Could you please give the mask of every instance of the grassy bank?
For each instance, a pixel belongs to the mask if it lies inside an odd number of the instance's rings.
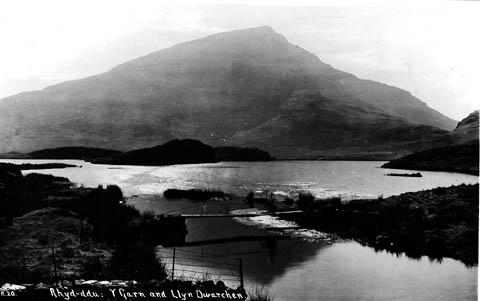
[[[355,239],[379,249],[383,249],[396,253],[405,253],[410,257],[418,258],[424,255],[440,260],[443,256],[460,260],[467,265],[476,265],[478,261],[478,184],[472,185],[463,185],[407,193],[383,199],[369,200],[356,200],[346,203],[332,201],[328,202],[305,197],[297,204],[306,211],[305,215],[297,220],[300,225],[322,231],[336,234],[342,237]]]
[[[52,281],[56,278],[70,279],[77,278],[137,279],[163,279],[166,275],[164,268],[156,258],[154,247],[161,242],[183,238],[186,233],[185,225],[169,223],[155,219],[149,214],[142,214],[136,209],[123,203],[123,196],[121,190],[115,186],[91,188],[75,187],[65,178],[39,174],[22,175],[18,166],[0,164],[0,250],[3,256],[0,260],[0,282],[24,281]]]

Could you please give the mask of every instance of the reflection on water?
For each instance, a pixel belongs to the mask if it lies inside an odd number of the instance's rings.
[[[432,263],[425,257],[415,260],[404,257],[397,257],[385,252],[376,253],[370,248],[365,247],[353,242],[336,244],[319,250],[315,257],[299,266],[291,268],[266,286],[278,296],[277,300],[356,300],[360,299],[393,300],[476,300],[476,268],[469,269],[459,262],[451,259],[445,259],[443,263]]]
[[[253,291],[255,287],[265,287],[276,300],[432,300],[476,300],[477,267],[469,268],[459,261],[445,258],[440,262],[433,262],[426,257],[415,259],[409,258],[402,254],[398,255],[372,249],[351,241],[329,244],[322,240],[311,242],[299,239],[270,239],[262,241],[247,241],[190,247],[181,249],[197,252],[196,258],[201,259],[201,252],[243,259],[245,283],[248,290]],[[273,233],[254,226],[240,223],[232,219],[187,219],[188,234],[187,241],[194,242],[216,238],[246,235],[259,236]],[[198,203],[186,200],[166,200],[159,196],[145,196],[132,199],[133,204],[143,210],[153,210],[160,213],[166,210],[189,207],[186,211],[193,213],[199,213]],[[226,207],[225,202],[212,202],[204,204],[203,213],[224,212]],[[228,206],[230,210],[244,208],[245,204],[233,203]]]
[[[379,252],[354,242],[338,242],[331,245],[322,240],[311,242],[298,239],[270,239],[260,241],[243,241],[184,248],[197,253],[201,252],[243,258],[246,289],[252,292],[255,287],[264,286],[277,300],[476,300],[477,267],[468,268],[461,262],[446,258],[439,262],[432,262],[424,256],[417,260],[384,252]],[[339,195],[346,197],[389,195],[455,184],[478,182],[478,177],[452,173],[422,172],[423,178],[388,177],[383,175],[391,171],[377,168],[382,162],[303,161],[226,163],[156,167],[94,165],[76,160],[59,160],[63,162],[84,165],[80,168],[43,170],[38,172],[67,177],[74,182],[94,187],[100,184],[118,184],[129,198],[129,202],[144,211],[150,210],[160,214],[171,211],[189,213],[207,213],[226,212],[246,208],[241,202],[215,202],[201,203],[184,200],[165,200],[160,193],[169,188],[207,188],[223,190],[227,192],[245,193],[250,190],[291,191],[302,189],[311,191],[319,196]],[[187,219],[187,242],[238,236],[258,236],[273,235],[267,230],[226,218]],[[25,160],[0,160],[18,163]],[[43,162],[59,162],[56,160],[44,160]]]

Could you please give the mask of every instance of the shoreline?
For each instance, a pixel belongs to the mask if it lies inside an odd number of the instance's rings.
[[[446,242],[441,239],[439,233],[445,230],[445,225],[450,226],[451,230],[455,232],[459,226],[455,220],[449,224],[439,224],[435,227],[429,227],[428,231],[434,230],[433,235],[426,235],[429,240],[413,237],[411,232],[406,232],[405,236],[414,240],[409,245],[401,241],[398,236],[392,235],[394,228],[385,228],[381,231],[374,231],[364,224],[366,220],[374,220],[378,224],[393,216],[387,211],[380,211],[392,206],[404,213],[398,221],[412,213],[422,218],[409,223],[414,226],[419,226],[426,216],[431,219],[432,212],[423,213],[418,207],[422,207],[421,197],[416,197],[416,201],[403,208],[402,201],[406,199],[405,195],[416,195],[427,194],[433,191],[441,192],[441,195],[451,195],[450,190],[456,191],[462,187],[471,187],[476,185],[462,185],[449,188],[437,188],[425,191],[420,191],[408,193],[383,199],[363,200],[356,200],[343,204],[338,198],[324,199],[316,199],[311,195],[300,193],[298,199],[290,199],[286,196],[267,196],[263,194],[264,199],[257,199],[253,196],[251,201],[272,210],[291,210],[296,207],[305,210],[305,216],[293,218],[302,228],[318,230],[344,238],[352,239],[370,247],[384,249],[393,252],[406,252],[407,256],[429,255],[433,258],[448,257],[460,260],[468,265],[476,265],[477,261],[473,259],[473,254],[478,253],[472,246],[471,240],[459,244],[457,240],[469,233],[473,233],[471,228],[458,234],[460,238],[451,238]],[[67,206],[67,210],[72,210],[72,204],[94,193],[104,193],[105,188],[73,188],[68,179],[38,174],[21,175],[20,171],[12,169],[5,176],[21,184],[27,179],[32,179],[26,182],[37,183],[38,185],[30,188],[34,194],[41,193],[47,202],[36,209]],[[154,224],[146,212],[144,217],[132,211],[128,214],[134,214],[130,219],[128,228],[135,224],[147,230]],[[151,232],[154,243],[158,243],[158,239],[169,239],[164,236],[157,237],[160,229],[181,233],[183,232],[178,225],[159,225],[156,230]],[[79,216],[75,223],[85,229],[92,229],[99,226],[95,224],[84,224],[84,217]],[[110,192],[114,198],[118,198],[119,192],[112,188]],[[141,194],[121,198],[125,200],[145,196]],[[136,241],[135,234],[140,228],[132,228],[131,237]],[[436,253],[431,251],[433,246],[440,247],[441,251]],[[427,211],[439,204],[427,204]],[[459,246],[457,253],[452,251],[455,245]],[[218,201],[217,191],[211,196]],[[376,214],[369,214],[372,208],[376,210]],[[422,247],[416,248],[414,243],[419,243]],[[322,224],[314,221],[318,219],[322,219]],[[449,199],[456,202],[456,196]],[[471,190],[466,196],[472,197]],[[478,202],[476,216],[478,222]],[[87,210],[80,214],[89,214]],[[248,196],[244,197],[248,204]],[[78,200],[72,203],[72,198]],[[346,227],[344,221],[349,221]],[[52,256],[47,253],[44,257]],[[95,237],[87,233],[90,238]],[[410,208],[413,203],[415,208]],[[159,194],[147,194],[155,196]],[[320,212],[321,208],[325,213]]]
[[[478,266],[478,184],[462,185],[405,193],[383,199],[371,200],[354,200],[344,204],[335,201],[327,202],[316,202],[312,200],[305,205],[306,215],[296,220],[299,225],[339,235],[340,237],[353,239],[376,249],[385,250],[392,253],[403,253],[412,258],[427,256],[434,260],[440,260],[445,257],[459,260],[468,266]]]

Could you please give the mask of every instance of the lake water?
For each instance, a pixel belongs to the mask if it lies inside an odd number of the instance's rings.
[[[253,241],[247,239],[226,243],[187,247],[177,250],[177,269],[182,266],[182,255],[187,267],[189,260],[208,263],[216,255],[242,258],[245,286],[250,291],[261,286],[277,300],[477,300],[477,267],[467,267],[461,262],[447,258],[441,262],[431,261],[426,257],[415,259],[376,250],[351,241],[332,242],[324,239],[314,239],[300,231],[295,239],[269,239]],[[360,197],[388,196],[405,192],[466,183],[478,183],[478,177],[460,174],[437,172],[422,172],[423,178],[394,177],[384,176],[389,172],[405,172],[377,168],[384,162],[322,161],[285,161],[256,163],[236,162],[158,167],[96,165],[74,160],[26,160],[28,162],[62,162],[83,165],[79,168],[55,169],[24,172],[39,172],[67,177],[80,185],[91,186],[115,184],[121,187],[131,204],[144,211],[149,210],[161,213],[172,211],[194,213],[228,212],[245,209],[245,204],[239,201],[200,203],[187,200],[167,200],[161,195],[166,188],[208,188],[243,194],[251,190],[290,193],[299,190],[308,190],[320,197],[340,196],[345,200]],[[267,229],[269,221],[249,219],[187,219],[188,234],[187,242],[242,236],[256,237],[283,233]],[[158,251],[169,265],[168,257],[172,255],[173,249],[159,247]],[[210,278],[215,279],[222,269],[211,267]],[[230,271],[232,276],[223,276],[232,283],[238,280],[235,271]],[[192,275],[200,268],[190,267],[186,275]],[[0,160],[21,164],[24,160]],[[236,259],[232,259],[234,270]]]
[[[262,190],[291,192],[301,190],[308,190],[320,197],[340,195],[346,198],[355,197],[373,197],[394,195],[409,191],[415,191],[443,186],[457,185],[463,183],[478,183],[478,177],[455,173],[421,171],[423,178],[384,176],[388,172],[405,173],[412,173],[412,171],[384,169],[378,168],[385,162],[373,161],[299,161],[245,162],[226,162],[210,164],[180,165],[157,167],[98,165],[76,160],[0,160],[0,162],[25,163],[35,163],[58,162],[79,165],[83,168],[49,169],[41,172],[66,177],[73,182],[94,188],[99,185],[114,184],[119,185],[126,196],[141,194],[162,194],[167,188],[207,188],[236,193],[246,193],[251,190]],[[30,170],[24,173],[37,172]]]

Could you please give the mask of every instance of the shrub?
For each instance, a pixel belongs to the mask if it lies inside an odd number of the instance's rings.
[[[297,203],[297,204],[300,209],[305,210],[312,205],[315,200],[315,197],[309,192],[301,192],[299,193],[299,197]]]

